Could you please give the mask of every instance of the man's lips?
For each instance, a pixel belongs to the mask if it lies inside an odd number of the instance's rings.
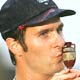
[[[53,56],[55,55],[51,56],[52,57],[52,61],[54,61],[55,59],[56,63],[59,63],[63,61],[63,56],[62,52],[57,52],[58,55]]]
[[[56,53],[58,54],[55,56],[58,56],[56,57],[63,56],[62,52],[61,51]]]

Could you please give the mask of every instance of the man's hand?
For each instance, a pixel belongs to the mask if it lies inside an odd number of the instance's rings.
[[[80,80],[80,72],[75,70],[69,69],[65,69],[67,70],[62,70],[61,72],[57,73],[55,73],[51,80]]]

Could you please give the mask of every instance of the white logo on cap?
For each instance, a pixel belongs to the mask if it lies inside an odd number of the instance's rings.
[[[46,6],[48,4],[49,0],[36,0],[40,3],[44,3]]]

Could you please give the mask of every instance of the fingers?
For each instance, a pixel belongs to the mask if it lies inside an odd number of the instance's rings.
[[[72,69],[70,69],[70,72],[76,72],[74,73],[78,72],[79,72],[79,71]]]
[[[60,71],[62,72],[56,73],[55,74],[51,80],[80,80],[80,71],[75,70],[71,69],[68,69],[64,70]]]
[[[80,71],[79,71],[72,69],[68,69],[64,70],[60,71],[62,72],[56,73],[55,74],[51,80],[80,80]]]
[[[51,80],[73,80],[76,77],[76,74],[75,73],[68,73],[68,74],[66,73],[67,71],[61,71],[60,73],[56,73]],[[63,72],[65,72],[63,73]],[[62,73],[61,73],[62,72]],[[64,74],[65,73],[65,74]]]
[[[71,73],[67,74],[63,74],[65,75],[61,76],[62,80],[68,80],[66,79],[70,80],[75,78],[76,76],[76,74],[74,73]]]
[[[68,79],[72,79],[76,77],[76,74],[74,73],[67,73],[69,74],[60,75],[60,78],[63,80]]]
[[[56,74],[56,75],[65,74],[69,73],[69,69],[65,69],[67,70],[62,70],[61,72],[57,73]]]
[[[76,73],[78,78],[79,76],[80,78],[80,71],[72,69],[70,69],[71,74],[72,73]]]
[[[80,77],[76,78],[73,80],[80,80]]]

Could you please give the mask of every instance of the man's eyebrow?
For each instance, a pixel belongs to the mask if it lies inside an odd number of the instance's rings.
[[[39,33],[50,31],[54,29],[53,27],[49,28],[51,27],[48,28],[44,29],[46,28],[42,29],[36,33],[34,34],[41,34]],[[62,31],[64,24],[61,22],[58,27],[57,30]]]
[[[36,33],[36,34],[40,35],[39,34],[47,32],[52,30],[54,28],[50,27],[52,28],[49,27],[47,28],[42,29]]]

